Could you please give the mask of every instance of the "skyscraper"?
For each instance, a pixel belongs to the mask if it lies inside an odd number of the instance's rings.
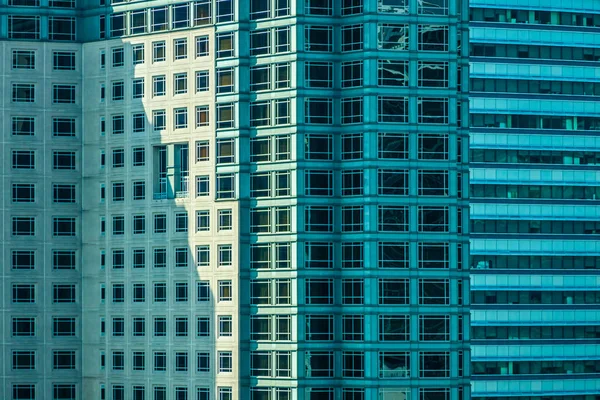
[[[116,2],[39,0],[0,0],[2,165],[3,270],[0,397],[8,399],[259,400],[469,400],[468,199],[467,4],[456,0],[304,0],[224,0]]]
[[[471,5],[471,116],[472,324],[473,397],[500,399],[591,399],[600,396],[600,355],[597,342],[600,337],[599,289],[600,247],[599,237],[600,161],[600,83],[598,69],[600,58],[600,3],[594,1],[552,2],[472,0]]]

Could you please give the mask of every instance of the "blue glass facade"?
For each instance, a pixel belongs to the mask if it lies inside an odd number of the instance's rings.
[[[527,398],[578,399],[596,398],[600,393],[600,346],[599,277],[600,259],[599,225],[600,173],[599,63],[600,59],[600,4],[595,1],[557,1],[546,4],[537,1],[473,0],[471,5],[471,139],[471,218],[472,348],[473,398]]]

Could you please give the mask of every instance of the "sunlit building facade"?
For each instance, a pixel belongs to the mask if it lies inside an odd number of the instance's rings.
[[[470,396],[468,230],[468,4],[455,0],[408,1],[342,0],[225,0],[112,2],[96,1],[0,0],[0,130],[2,134],[2,270],[0,398],[70,400],[468,400]]]

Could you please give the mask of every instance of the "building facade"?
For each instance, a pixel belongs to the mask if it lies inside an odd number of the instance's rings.
[[[470,398],[468,234],[468,4],[455,0],[416,1],[333,0],[225,0],[116,2],[35,0],[1,0],[0,9],[1,78],[2,190],[2,272],[0,397],[8,399],[257,400],[465,400]]]
[[[600,394],[600,367],[599,258],[600,140],[599,66],[600,56],[600,4],[594,1],[548,2],[505,0],[500,1],[472,0],[471,5],[471,139],[471,189],[472,363],[473,397],[491,399],[597,399]]]

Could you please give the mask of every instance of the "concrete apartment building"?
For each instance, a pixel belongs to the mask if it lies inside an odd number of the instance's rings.
[[[0,399],[106,400],[368,400],[466,400],[470,399],[468,191],[468,4],[455,0],[256,0],[138,1],[0,0],[0,131],[2,135],[2,254]]]

